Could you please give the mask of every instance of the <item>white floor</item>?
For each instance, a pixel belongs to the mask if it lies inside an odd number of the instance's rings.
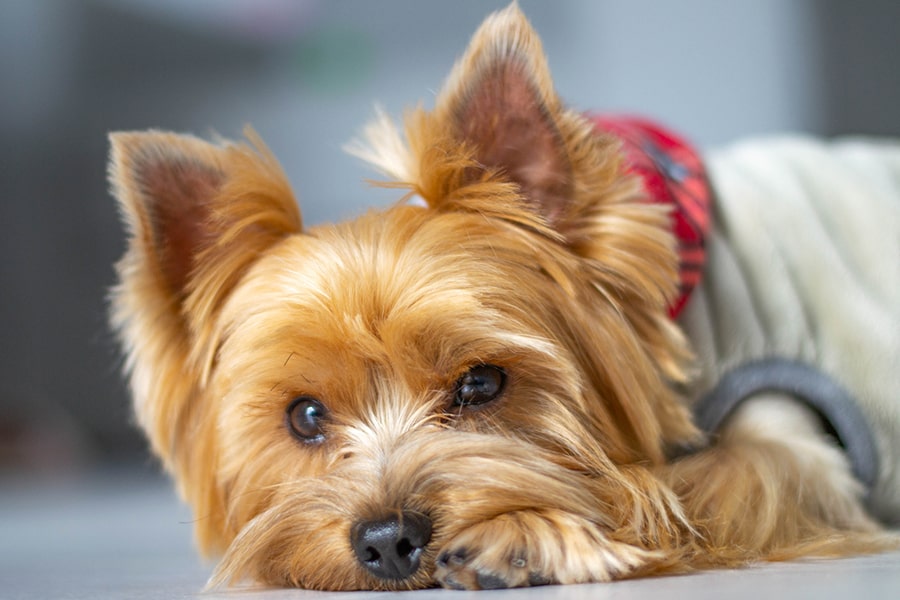
[[[641,598],[750,599],[900,599],[900,554],[842,560],[769,565],[744,570],[703,573],[696,575],[578,586],[550,586],[530,589],[481,592],[459,592],[439,590],[399,593],[328,593],[291,590],[200,592],[211,567],[200,562],[192,551],[190,513],[176,501],[166,482],[119,471],[98,476],[39,482],[20,478],[0,478],[0,600],[103,599],[163,599],[197,598],[201,600],[276,600],[393,598],[402,596],[406,600],[461,600],[474,597],[495,600],[549,599],[554,600],[629,600]]]

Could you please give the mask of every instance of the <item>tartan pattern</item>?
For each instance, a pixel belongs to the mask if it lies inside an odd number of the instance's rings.
[[[697,151],[684,140],[657,124],[637,117],[589,115],[597,131],[611,134],[621,140],[628,170],[642,176],[650,201],[673,205],[672,221],[673,231],[677,239],[680,264],[680,295],[670,307],[670,315],[673,319],[678,316],[701,279],[706,257],[705,239],[709,229],[712,192],[701,160]]]

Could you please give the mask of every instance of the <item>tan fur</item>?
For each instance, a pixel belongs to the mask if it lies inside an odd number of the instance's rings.
[[[418,108],[407,114],[402,135],[383,114],[353,149],[428,203],[428,208],[399,205],[343,223],[304,230],[286,179],[262,143],[215,145],[190,137],[155,132],[114,135],[110,176],[132,237],[113,296],[113,321],[125,348],[138,421],[194,511],[200,550],[224,556],[211,585],[250,581],[322,589],[405,589],[436,585],[470,588],[593,581],[818,553],[837,554],[878,549],[886,544],[859,506],[859,490],[841,456],[797,417],[801,446],[758,428],[755,414],[741,414],[716,446],[673,463],[666,451],[702,441],[675,389],[689,377],[689,349],[665,310],[677,287],[676,257],[665,210],[643,202],[641,183],[623,172],[615,141],[598,136],[578,113],[565,109],[555,94],[539,40],[515,5],[489,18],[451,74],[433,112]],[[429,516],[434,531],[416,574],[401,580],[375,578],[354,558],[349,539],[354,523],[400,509]],[[501,397],[483,406],[452,407],[453,385],[471,366],[501,364],[510,378]],[[294,439],[285,423],[285,409],[297,396],[313,396],[327,406],[323,443],[311,444]],[[506,106],[514,117],[494,119],[472,113]],[[506,134],[534,150],[504,147],[493,138]],[[490,83],[501,72],[505,86]]]

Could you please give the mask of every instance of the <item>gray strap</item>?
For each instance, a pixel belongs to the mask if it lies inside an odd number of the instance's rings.
[[[832,428],[849,459],[855,475],[870,491],[875,484],[878,471],[878,457],[871,428],[853,398],[844,388],[823,372],[808,365],[787,359],[774,358],[747,363],[732,370],[724,375],[714,389],[701,399],[694,408],[695,422],[705,432],[714,433],[742,401],[755,395],[768,392],[786,393],[803,402],[820,414]]]

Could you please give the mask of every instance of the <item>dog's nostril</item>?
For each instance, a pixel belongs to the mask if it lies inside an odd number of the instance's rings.
[[[396,548],[397,550],[398,556],[405,557],[403,556],[408,556],[416,550],[412,543],[405,537],[398,541]]]
[[[432,527],[430,519],[423,514],[407,511],[384,518],[356,523],[351,530],[351,545],[361,565],[373,574],[382,579],[405,579],[411,576],[418,570],[422,553],[430,540]]]
[[[365,549],[365,556],[360,558],[364,563],[368,563],[380,560],[381,556],[379,552],[373,547],[370,546]]]

